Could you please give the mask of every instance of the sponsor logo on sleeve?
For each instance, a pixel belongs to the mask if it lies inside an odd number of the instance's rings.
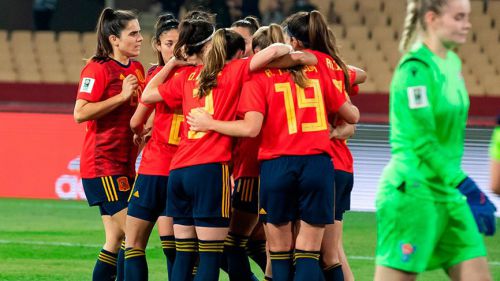
[[[95,79],[91,78],[84,77],[82,80],[80,90],[78,91],[82,92],[91,93],[95,82]]]
[[[409,105],[409,109],[414,109],[423,108],[428,106],[427,89],[425,86],[417,86],[413,87],[408,87],[407,90]]]

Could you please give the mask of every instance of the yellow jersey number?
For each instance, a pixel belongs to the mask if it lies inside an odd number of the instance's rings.
[[[214,112],[214,104],[213,93],[211,89],[207,96],[205,96],[205,100],[204,109],[206,111],[213,116]],[[197,139],[202,138],[205,134],[206,136],[206,132],[198,132],[190,130],[188,132],[188,139]],[[193,97],[197,97],[198,95],[198,89],[194,89],[193,92]],[[190,113],[193,113],[195,109],[191,109]]]
[[[172,119],[170,131],[169,135],[168,144],[174,145],[178,145],[180,142],[180,132],[181,124],[184,120],[184,116],[181,114],[173,114]]]
[[[302,132],[312,132],[316,131],[327,130],[326,114],[319,79],[310,79],[308,88],[312,88],[314,95],[311,99],[306,97],[304,88],[296,85],[297,103],[299,108],[315,108],[316,112],[316,122],[308,123],[305,122],[301,124]],[[275,91],[279,93],[283,93],[289,134],[293,134],[297,133],[298,127],[296,116],[296,111],[292,91],[291,84],[288,82],[284,83],[279,83],[275,84]]]

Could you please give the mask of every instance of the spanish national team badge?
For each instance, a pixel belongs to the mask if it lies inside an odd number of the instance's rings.
[[[410,259],[411,255],[415,253],[416,249],[417,248],[413,245],[409,243],[401,243],[402,261],[404,262],[408,262]]]
[[[127,177],[120,177],[116,180],[118,184],[119,191],[123,191],[124,192],[130,190],[130,186]]]
[[[416,86],[414,87],[408,87],[407,90],[408,95],[409,107],[410,109],[414,109],[423,108],[428,106],[427,89],[425,86]]]

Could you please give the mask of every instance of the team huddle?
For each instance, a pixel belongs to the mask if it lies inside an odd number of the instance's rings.
[[[93,280],[148,280],[148,269],[145,251],[153,226],[157,226],[166,260],[169,280],[218,280],[220,268],[227,272],[230,280],[258,280],[250,266],[249,258],[253,259],[265,275],[265,280],[355,280],[342,246],[342,222],[344,212],[350,209],[350,195],[353,185],[353,160],[346,141],[353,135],[361,114],[349,99],[359,91],[358,85],[366,79],[365,71],[344,63],[337,48],[335,36],[320,11],[299,12],[290,16],[280,25],[259,26],[257,19],[249,17],[237,21],[228,28],[216,29],[213,15],[202,11],[191,11],[179,21],[169,14],[157,18],[152,43],[158,62],[146,72],[140,63],[133,60],[141,51],[142,37],[137,15],[130,11],[107,8],[102,11],[97,26],[97,50],[82,71],[74,114],[76,122],[87,122],[87,131],[81,156],[82,181],[89,205],[99,207],[106,234],[106,241],[94,267]],[[486,254],[474,217],[478,222],[479,230],[488,234],[494,233],[494,208],[489,200],[476,202],[474,196],[484,195],[464,173],[456,173],[450,185],[460,186],[449,193],[467,195],[467,202],[460,196],[447,196],[445,202],[453,207],[458,216],[466,216],[468,228],[454,236],[474,238],[474,243],[458,253],[441,253],[437,262],[431,254],[417,261],[401,261],[391,239],[398,235],[393,229],[395,222],[378,217],[387,228],[377,246],[377,278],[384,281],[399,274],[412,280],[415,274],[435,266],[447,269],[461,263],[480,260],[471,266],[481,268]],[[417,97],[414,88],[419,87],[421,99],[410,101],[408,111],[424,108],[431,102],[431,90],[409,78],[400,87],[408,90],[407,98]],[[389,206],[392,182],[383,181],[384,206]],[[413,69],[423,61],[417,55],[400,64]],[[415,183],[403,178],[395,189],[408,197],[405,187]],[[408,236],[411,240],[402,242],[414,251],[416,238]],[[135,172],[136,157],[142,151],[140,168]],[[432,187],[426,202],[432,202],[435,195]],[[410,260],[413,252],[406,251],[403,256]],[[464,0],[449,0],[450,3],[461,2],[469,4]],[[384,214],[390,215],[388,208],[383,208]],[[456,126],[463,131],[464,123]],[[386,173],[399,174],[394,169]]]

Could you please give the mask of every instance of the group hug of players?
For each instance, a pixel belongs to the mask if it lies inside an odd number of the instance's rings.
[[[260,26],[255,18],[249,17],[235,22],[231,28],[216,29],[212,15],[201,11],[190,12],[180,22],[170,15],[161,15],[156,23],[152,44],[159,61],[145,73],[143,66],[131,58],[138,57],[143,42],[136,14],[130,11],[107,8],[102,11],[97,27],[97,51],[82,71],[74,114],[76,122],[87,122],[87,131],[81,156],[81,176],[89,205],[99,207],[106,234],[106,242],[99,254],[93,273],[93,280],[148,280],[145,250],[152,229],[156,222],[166,258],[169,280],[218,280],[220,267],[228,273],[230,280],[257,280],[249,265],[249,255],[265,273],[265,280],[344,280],[342,269],[351,276],[341,245],[342,215],[349,207],[353,181],[352,158],[345,141],[354,131],[354,125],[359,119],[359,112],[349,99],[366,76],[362,70],[346,66],[339,56],[333,34],[319,11],[294,13],[281,25]],[[136,175],[134,162],[141,148],[142,160]]]

